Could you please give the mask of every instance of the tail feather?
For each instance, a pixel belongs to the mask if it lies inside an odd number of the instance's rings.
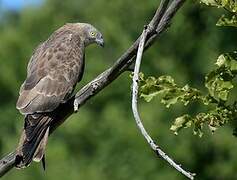
[[[43,155],[42,160],[42,166],[44,170],[46,169],[45,156],[46,155]]]
[[[49,127],[48,127],[45,134],[43,138],[38,146],[38,147],[35,152],[33,158],[33,160],[37,162],[41,161],[44,155],[48,139],[49,131]]]
[[[46,115],[40,114],[36,114],[38,115],[27,115],[25,118],[25,123],[23,133],[22,133],[18,148],[17,149],[16,160],[15,165],[16,163],[16,167],[21,168],[27,167],[32,161],[33,160],[38,162],[41,161],[44,156],[45,151],[49,133],[50,121],[51,123],[52,118]]]

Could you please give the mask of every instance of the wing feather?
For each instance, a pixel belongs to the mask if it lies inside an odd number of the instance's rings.
[[[65,101],[69,94],[71,94],[78,80],[78,77],[82,77],[84,66],[84,45],[79,42],[81,42],[77,35],[76,37],[71,33],[65,32],[67,33],[62,33],[57,36],[57,33],[52,35],[47,41],[38,46],[33,55],[28,65],[27,72],[27,77],[25,81],[22,85],[20,91],[20,95],[18,99],[17,106],[21,113],[26,114],[32,114],[38,112],[48,112],[52,111],[61,103]]]

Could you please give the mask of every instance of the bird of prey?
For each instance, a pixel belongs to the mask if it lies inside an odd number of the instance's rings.
[[[44,166],[44,160],[45,150],[51,125],[52,119],[47,113],[54,112],[57,107],[68,100],[72,94],[75,86],[82,78],[84,70],[85,53],[85,49],[88,45],[96,43],[101,46],[104,46],[104,41],[101,33],[96,28],[89,24],[85,23],[68,23],[57,30],[44,42],[39,45],[35,50],[28,64],[27,71],[27,77],[20,89],[19,96],[16,106],[17,108],[25,117],[24,127],[16,153],[16,157],[15,161],[16,167],[21,168],[28,166],[33,160],[37,162],[42,161]]]

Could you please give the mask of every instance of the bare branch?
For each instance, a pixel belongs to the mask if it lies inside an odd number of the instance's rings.
[[[138,93],[138,88],[139,76],[140,66],[144,49],[145,40],[147,36],[147,28],[145,28],[142,34],[137,53],[136,59],[134,72],[133,76],[132,95],[132,108],[134,116],[136,123],[142,134],[149,144],[151,148],[155,151],[157,155],[161,157],[165,160],[173,167],[187,177],[192,180],[194,179],[194,174],[187,171],[182,168],[181,165],[176,164],[169,156],[165,154],[165,153],[154,141],[150,136],[144,127],[139,114],[137,105]]]
[[[15,161],[14,162],[15,156],[15,152],[12,152],[10,153],[6,156],[0,160],[0,164],[1,170],[0,177],[1,177],[11,169],[14,167]]]
[[[129,49],[119,58],[117,60],[114,65],[109,68],[102,73],[89,83],[82,88],[79,92],[64,104],[61,104],[53,113],[49,113],[53,120],[50,129],[50,134],[58,127],[65,122],[68,117],[74,113],[74,107],[76,111],[77,110],[92,97],[99,93],[103,89],[108,85],[114,81],[118,76],[128,69],[129,66],[135,61],[135,57],[138,47],[139,41],[139,37]],[[152,20],[149,24],[150,28],[151,27],[147,33],[147,38],[145,47],[147,49],[154,43],[156,38],[165,30],[170,23],[173,17],[177,11],[186,0],[173,0],[167,11],[167,8],[169,0],[162,0],[160,6],[156,12]],[[0,177],[4,175],[7,172],[14,167],[15,159],[15,154],[16,153],[12,152],[1,160],[0,161]]]

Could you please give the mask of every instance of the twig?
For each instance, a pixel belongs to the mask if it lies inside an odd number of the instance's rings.
[[[182,166],[177,164],[167,155],[166,155],[164,151],[162,151],[160,147],[155,143],[146,130],[143,125],[139,114],[137,105],[138,93],[138,88],[139,76],[140,66],[144,49],[145,40],[147,36],[147,28],[149,28],[149,26],[146,28],[145,28],[142,34],[137,53],[137,55],[135,63],[135,67],[133,76],[132,95],[132,108],[134,116],[136,123],[142,134],[149,144],[152,149],[157,153],[157,155],[161,157],[165,160],[173,167],[178,171],[187,177],[192,180],[194,179],[195,174],[189,172],[185,170],[181,167]]]
[[[74,113],[74,106],[76,110],[77,110],[92,97],[99,93],[99,92],[110,84],[121,74],[128,69],[128,68],[135,60],[136,53],[138,48],[139,41],[139,37],[130,48],[119,58],[117,60],[113,65],[102,73],[89,83],[82,88],[77,94],[64,104],[61,104],[51,115],[53,119],[50,129],[50,133],[51,133],[67,120],[66,119]],[[166,11],[168,4],[169,0],[162,0],[161,3],[154,16],[153,19],[158,19],[152,23],[149,23],[150,27],[154,27],[148,33],[148,37],[146,41],[146,50],[154,43],[156,38],[165,30],[170,23],[174,15],[181,6],[186,0],[174,0],[170,5],[168,10]],[[15,152],[10,153],[11,156],[8,155],[9,158],[4,157],[1,161],[6,160],[4,163],[0,163],[0,178],[4,175],[11,169],[14,167],[15,157]],[[75,106],[73,105],[75,100]],[[156,22],[157,26],[154,25]]]

